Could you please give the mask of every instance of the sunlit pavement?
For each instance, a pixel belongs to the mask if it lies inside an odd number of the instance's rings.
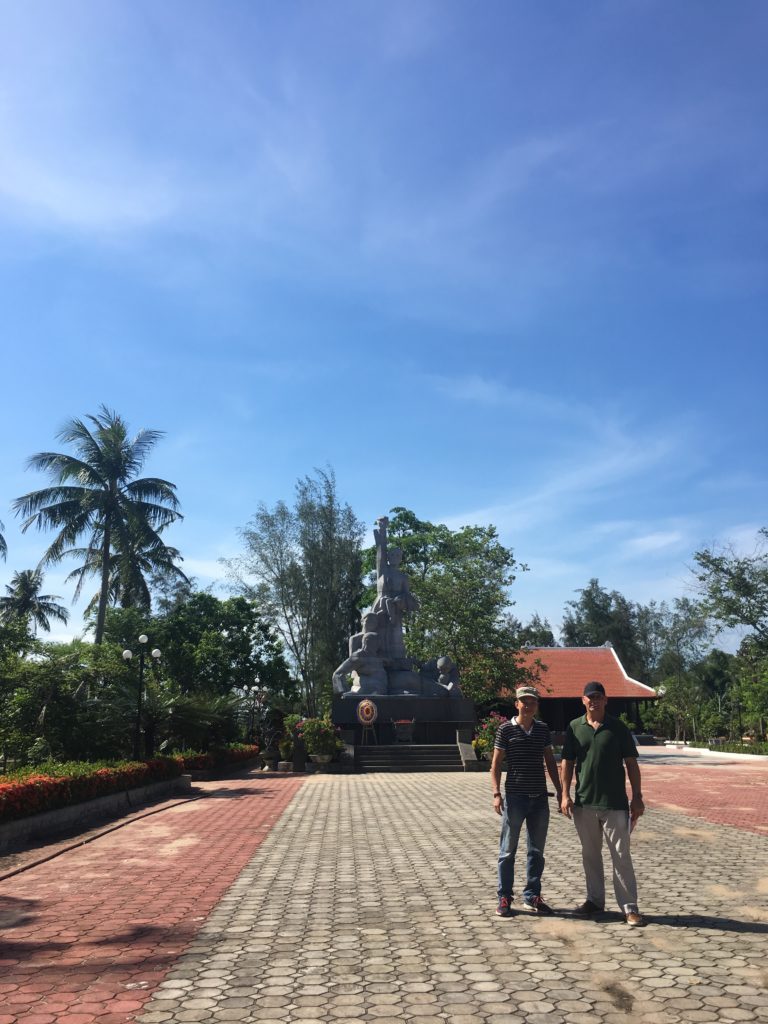
[[[497,827],[487,774],[323,775],[305,780],[254,778],[229,784],[235,792],[188,805],[138,823],[4,882],[0,891],[10,927],[2,972],[0,1024],[92,1024],[234,1021],[289,1024],[361,1022],[431,1024],[482,1024],[614,1022],[736,1021],[768,1019],[768,838],[753,828],[722,825],[698,815],[718,784],[743,797],[754,788],[763,794],[756,805],[765,827],[765,768],[740,763],[706,766],[688,759],[673,764],[646,758],[644,781],[649,812],[633,834],[634,852],[647,928],[630,930],[612,905],[599,922],[566,917],[534,918],[520,912],[507,921],[494,916]],[[579,849],[572,823],[555,814],[550,828],[544,896],[562,912],[584,899]]]

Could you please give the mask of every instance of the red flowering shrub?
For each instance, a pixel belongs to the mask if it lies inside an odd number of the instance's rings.
[[[33,769],[26,769],[0,776],[0,823],[75,804],[99,797],[180,776],[183,769],[181,760],[176,758],[160,757],[140,762],[95,763],[73,762],[65,764],[45,764]]]
[[[217,748],[207,752],[187,752],[179,756],[186,771],[194,770],[209,771],[217,769],[226,765],[255,758],[259,751],[259,746],[255,744],[241,744],[237,743],[221,748]]]

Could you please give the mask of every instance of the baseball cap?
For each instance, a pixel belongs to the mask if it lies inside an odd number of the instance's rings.
[[[539,700],[539,695],[536,689],[531,686],[521,686],[516,689],[516,699],[520,699],[524,697],[530,697]]]
[[[589,696],[596,693],[599,693],[605,696],[605,690],[603,684],[597,681],[591,681],[585,685],[583,693],[584,696]]]

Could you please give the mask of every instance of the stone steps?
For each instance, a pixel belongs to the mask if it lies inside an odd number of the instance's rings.
[[[355,754],[355,764],[358,770],[364,772],[456,772],[463,771],[463,766],[457,745],[453,744],[395,744],[397,745],[357,746]]]

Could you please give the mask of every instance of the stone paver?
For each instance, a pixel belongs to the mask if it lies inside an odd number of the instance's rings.
[[[302,782],[302,778],[250,778],[207,783],[208,798],[176,805],[164,813],[141,818],[78,849],[74,849],[0,883],[0,1024],[50,1024],[115,1024],[133,1020],[196,933],[209,912],[250,859]],[[190,1002],[198,998],[180,979],[173,982]],[[215,996],[225,999],[227,980]]]
[[[487,775],[383,775],[315,777],[299,792],[246,868],[210,915],[193,942],[138,1018],[142,1023],[235,1021],[264,1024],[371,1022],[378,1024],[554,1024],[768,1020],[768,839],[656,806],[641,823],[634,838],[643,909],[652,920],[645,930],[629,930],[615,911],[594,922],[564,917],[537,919],[519,912],[509,921],[493,916],[497,820],[491,811]],[[548,844],[545,895],[558,908],[567,908],[584,898],[578,843],[571,823],[555,815]],[[201,983],[213,966],[224,983],[212,988]],[[174,991],[177,979],[191,983]]]
[[[306,780],[255,777],[214,786],[216,795],[138,822],[0,884],[0,908],[8,939],[0,954],[0,1024],[173,1024],[235,1021],[251,1024],[562,1024],[768,1021],[768,837],[705,819],[712,800],[711,776],[705,766],[666,766],[647,767],[643,783],[651,809],[635,831],[634,846],[647,929],[629,930],[614,911],[595,922],[564,917],[537,919],[521,913],[506,921],[493,915],[497,817],[492,813],[487,775],[418,775],[316,776]],[[557,908],[567,908],[584,898],[579,849],[572,823],[553,815],[544,893]],[[759,772],[732,768],[735,786],[763,784]],[[692,802],[694,816],[673,809]]]
[[[755,765],[736,766],[720,764],[685,767],[685,792],[681,792],[680,768],[644,764],[643,792],[651,804],[673,810],[678,809],[713,823],[726,825],[768,836],[768,762]]]

